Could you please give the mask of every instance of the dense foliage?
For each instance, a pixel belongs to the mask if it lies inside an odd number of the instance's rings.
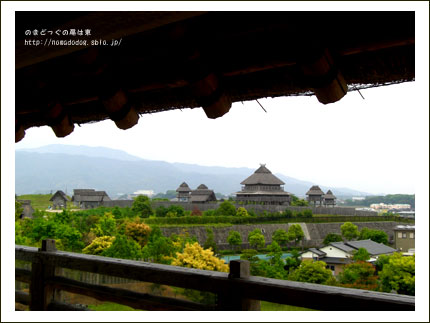
[[[192,218],[203,219],[208,218],[251,219],[260,218],[254,215],[246,216],[227,215],[223,216],[177,216],[182,211],[169,210],[176,213],[176,217],[157,217],[145,218],[142,209],[130,208],[100,208],[82,211],[65,211],[58,213],[52,213],[36,210],[33,219],[15,219],[15,243],[40,247],[41,240],[49,238],[56,240],[57,249],[127,259],[133,259],[205,269],[227,271],[229,267],[213,254],[216,247],[212,229],[208,229],[205,248],[201,247],[194,237],[190,237],[186,232],[168,237],[163,236],[160,228],[148,223],[152,220],[171,220]],[[336,280],[324,263],[300,262],[299,255],[295,250],[291,250],[292,256],[285,259],[282,258],[281,246],[291,241],[296,244],[305,236],[299,224],[289,226],[289,231],[277,230],[273,233],[272,242],[267,248],[269,259],[264,261],[256,257],[257,250],[243,250],[241,258],[251,261],[251,274],[267,277],[344,286],[389,292],[393,290],[404,294],[415,295],[415,258],[398,255],[390,256],[381,255],[373,268],[365,261],[369,257],[363,252],[357,252],[353,264],[347,266],[344,273]],[[256,229],[249,234],[248,241],[256,248],[264,247],[265,241],[260,229]],[[345,236],[351,231],[355,236],[370,237],[379,236],[372,230],[364,228],[358,233],[354,224],[342,232]],[[241,244],[243,239],[237,231],[231,231],[227,242],[233,246]],[[280,216],[292,216],[285,212]],[[193,296],[203,297],[201,293]],[[225,210],[229,208],[226,203]]]
[[[350,240],[357,238],[359,235],[358,227],[352,223],[350,222],[346,222],[340,227],[342,235],[345,239]]]
[[[311,283],[324,284],[328,282],[331,277],[332,279],[332,274],[330,270],[326,268],[326,263],[322,261],[314,261],[316,262],[308,261],[303,261],[299,267],[295,270],[289,274],[288,279],[301,282],[307,282]]]
[[[265,239],[263,234],[262,234],[260,229],[255,229],[248,234],[248,241],[250,245],[256,248],[261,248],[265,246]]]
[[[291,194],[291,200],[290,205],[293,206],[307,206],[309,205],[308,201],[299,198],[293,194]]]
[[[373,241],[378,243],[382,243],[388,245],[388,236],[385,232],[381,230],[371,229],[364,227],[360,232],[358,240],[365,240],[369,239]]]
[[[343,241],[342,236],[338,234],[333,233],[328,233],[324,239],[323,244],[326,245],[327,245],[333,242],[339,242]]]
[[[400,253],[396,253],[389,257],[388,263],[384,265],[380,274],[381,283],[383,291],[388,292],[394,290],[401,294],[415,295],[415,256],[404,257]]]
[[[192,244],[187,243],[182,253],[177,253],[176,258],[172,261],[172,265],[207,270],[213,270],[217,271],[228,272],[229,268],[227,264],[222,260],[214,256],[213,250],[208,249],[204,249],[196,242]]]
[[[239,232],[237,231],[232,230],[231,232],[230,230],[227,240],[228,243],[233,249],[236,248],[242,244],[242,238]]]

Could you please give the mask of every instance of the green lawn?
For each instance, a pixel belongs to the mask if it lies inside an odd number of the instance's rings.
[[[99,305],[88,305],[88,307],[90,310],[97,311],[138,311],[128,306],[123,305],[114,303],[107,302]]]
[[[49,205],[53,205],[51,204],[53,203],[48,200],[53,196],[50,194],[30,194],[26,195],[21,195],[16,198],[19,200],[31,200],[31,204],[34,209],[38,209],[43,210],[47,209]]]

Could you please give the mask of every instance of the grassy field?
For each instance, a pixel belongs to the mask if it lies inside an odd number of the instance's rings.
[[[17,196],[18,201],[19,200],[30,200],[31,204],[34,209],[45,210],[51,205],[52,207],[52,203],[53,202],[49,201],[52,196],[52,194],[28,194],[26,195],[21,195]],[[69,209],[72,207],[72,203],[68,203],[67,205],[67,209]],[[70,196],[69,199],[71,199]]]
[[[26,195],[21,195],[16,198],[19,200],[31,200],[31,204],[34,209],[38,209],[43,210],[47,209],[49,205],[53,205],[51,204],[53,203],[48,200],[53,196],[50,194],[30,194]]]
[[[90,305],[87,307],[91,310],[96,311],[139,311],[137,310],[132,308],[124,305],[113,303],[108,302],[98,305]]]

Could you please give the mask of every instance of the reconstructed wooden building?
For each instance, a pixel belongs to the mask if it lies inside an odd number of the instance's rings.
[[[67,203],[69,200],[67,196],[63,191],[59,190],[50,198],[49,202],[50,201],[52,201],[53,206],[52,204],[53,209],[63,208],[67,208]]]
[[[34,209],[31,205],[31,200],[15,200],[20,203],[23,210],[20,216],[21,220],[23,218],[33,218]]]
[[[248,178],[241,182],[243,186],[241,191],[236,193],[236,202],[253,203],[259,203],[275,205],[289,205],[291,194],[284,191],[283,186],[285,183],[273,174],[265,166],[265,164],[261,164],[261,166]]]
[[[191,197],[190,194],[192,190],[190,188],[186,182],[183,182],[176,190],[177,194],[177,198],[179,202],[189,202]]]
[[[324,197],[324,192],[320,189],[318,185],[315,185],[311,187],[306,194],[307,196],[307,201],[314,204],[314,206],[318,204],[318,205],[322,206],[323,205]]]
[[[102,206],[104,201],[111,201],[111,200],[105,191],[96,191],[93,189],[74,189],[74,194],[72,198],[72,202],[77,206],[84,209],[93,208],[97,207]]]
[[[205,203],[215,201],[217,200],[214,191],[209,189],[206,185],[202,184],[198,186],[196,190],[191,190],[190,201],[192,203]]]
[[[336,197],[332,192],[331,190],[328,190],[326,194],[323,197],[323,202],[325,206],[335,206],[336,204]]]

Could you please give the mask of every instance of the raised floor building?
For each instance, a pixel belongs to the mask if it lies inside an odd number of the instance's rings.
[[[291,193],[285,192],[283,186],[285,183],[274,175],[265,167],[265,163],[261,165],[253,174],[240,183],[243,185],[242,190],[236,193],[236,201],[248,204],[257,203],[257,204],[276,205],[289,205],[291,196]]]

